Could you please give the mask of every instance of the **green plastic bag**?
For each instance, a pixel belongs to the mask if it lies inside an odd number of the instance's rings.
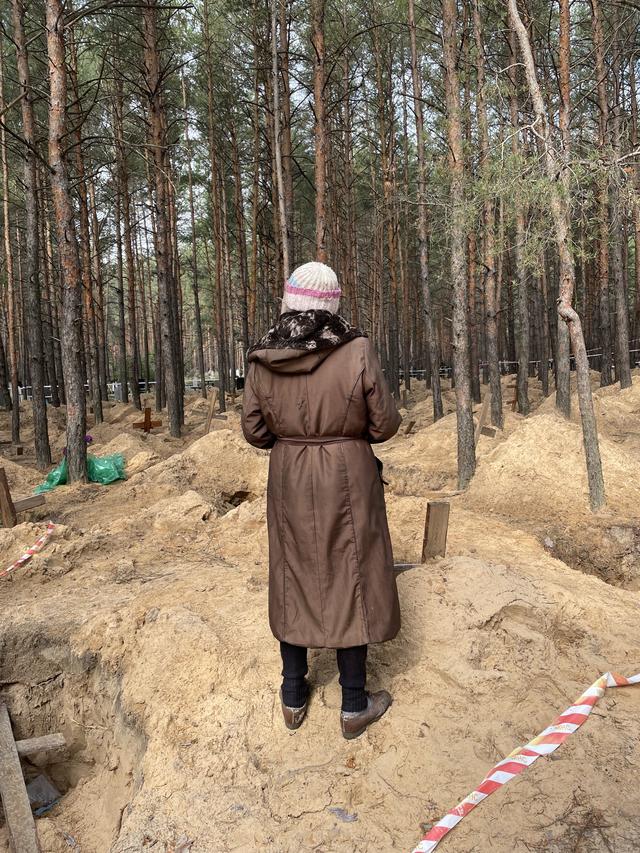
[[[36,487],[35,494],[41,494],[50,491],[56,487],[67,483],[68,475],[68,462],[65,455],[61,461],[48,475],[46,479],[43,483]]]
[[[100,457],[96,457],[90,454],[87,455],[87,470],[89,481],[99,483],[106,485],[120,479],[126,479],[125,470],[125,462],[123,454],[119,453],[108,456]]]
[[[126,479],[124,456],[120,453],[102,457],[96,457],[91,454],[87,454],[87,473],[89,481],[106,485],[120,479]],[[68,480],[68,463],[65,455],[59,464],[48,475],[45,481],[35,488],[35,495],[50,491],[57,486],[66,484]]]

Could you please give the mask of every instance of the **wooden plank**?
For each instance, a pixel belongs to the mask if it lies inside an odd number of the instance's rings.
[[[399,574],[414,568],[417,568],[423,565],[422,563],[394,563],[394,571]]]
[[[16,511],[11,496],[9,487],[4,468],[0,467],[0,512],[4,527],[12,527],[16,525],[17,521]]]
[[[215,387],[212,392],[210,403],[205,426],[205,430],[204,434],[208,436],[211,426],[211,422],[214,416],[215,409],[218,393],[218,391]]]
[[[13,853],[40,853],[34,821],[17,750],[13,735],[8,711],[4,703],[0,703],[0,795]]]
[[[407,426],[404,432],[405,435],[409,435],[412,431],[414,426],[415,426],[415,420],[411,420]]]
[[[450,506],[448,502],[444,501],[430,501],[427,505],[427,511],[426,515],[422,554],[422,560],[423,562],[432,557],[441,556],[445,556],[447,537]]]
[[[19,756],[29,756],[43,752],[47,753],[60,750],[65,748],[67,744],[64,735],[60,733],[56,733],[48,735],[16,741],[16,748]]]
[[[487,389],[475,431],[474,436],[474,443],[477,445],[480,435],[488,417],[490,409],[491,395],[490,390]]]
[[[481,434],[490,437],[495,437],[497,432],[497,428],[492,426],[483,426],[481,430]]]
[[[24,498],[18,499],[14,501],[14,507],[17,514],[44,504],[46,503],[45,495],[41,494],[42,495],[34,495]]]

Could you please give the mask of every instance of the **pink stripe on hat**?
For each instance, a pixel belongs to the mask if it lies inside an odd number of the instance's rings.
[[[319,290],[294,286],[289,281],[285,283],[285,292],[288,293],[295,294],[323,299],[333,299],[341,297],[341,290]]]

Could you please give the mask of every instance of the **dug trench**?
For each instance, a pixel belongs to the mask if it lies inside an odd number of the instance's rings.
[[[124,811],[142,785],[141,763],[146,747],[146,739],[139,721],[122,706],[120,678],[117,673],[107,673],[96,654],[88,651],[80,655],[73,653],[54,625],[29,622],[18,629],[6,623],[0,629],[0,697],[8,707],[16,740],[38,737],[46,734],[61,733],[67,743],[64,749],[34,754],[21,760],[26,783],[43,776],[53,785],[68,810],[82,814],[82,824],[91,827],[93,850],[108,850],[119,831]],[[38,820],[39,838],[43,850],[57,850],[62,839],[67,848],[81,849],[71,827],[69,832],[52,833],[48,820]],[[0,810],[0,839],[2,835],[4,818]]]

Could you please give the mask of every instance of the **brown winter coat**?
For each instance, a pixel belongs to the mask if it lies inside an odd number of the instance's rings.
[[[400,627],[400,613],[382,484],[370,444],[387,440],[396,433],[401,421],[370,340],[360,336],[333,349],[314,352],[291,349],[263,349],[252,352],[244,392],[243,429],[246,439],[256,447],[271,448],[267,506],[270,559],[269,614],[271,629],[277,639],[299,646],[338,648],[385,641],[395,637]]]

